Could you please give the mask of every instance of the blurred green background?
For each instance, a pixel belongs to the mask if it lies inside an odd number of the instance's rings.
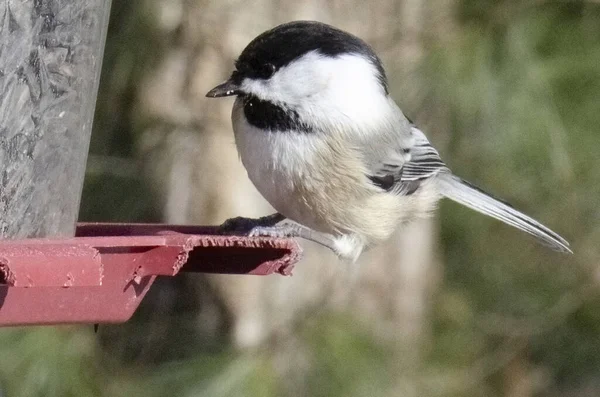
[[[452,203],[443,203],[437,217],[425,228],[432,241],[421,248],[435,253],[411,287],[423,289],[396,304],[405,285],[391,280],[388,288],[358,289],[336,304],[326,288],[301,274],[327,272],[331,279],[343,278],[346,269],[325,252],[307,255],[317,266],[305,271],[299,263],[295,278],[272,280],[219,279],[191,276],[157,282],[132,320],[124,325],[102,325],[96,335],[91,326],[0,329],[0,395],[13,396],[499,396],[600,396],[600,155],[600,3],[596,1],[492,0],[385,0],[371,4],[335,1],[136,0],[113,2],[80,219],[90,221],[217,223],[232,215],[258,215],[270,212],[244,179],[237,162],[228,118],[231,102],[214,103],[202,95],[228,75],[236,55],[258,32],[290,19],[309,18],[335,24],[367,39],[383,57],[391,82],[391,92],[405,112],[424,128],[452,170],[544,222],[572,242],[573,256],[560,255],[540,247],[523,234]],[[394,266],[392,257],[369,257],[360,264],[364,272]],[[378,312],[368,318],[365,302],[373,296]],[[272,320],[289,308],[276,302],[296,302],[289,316]],[[254,307],[239,308],[236,303],[259,296]],[[352,290],[352,284],[341,281],[341,290]]]

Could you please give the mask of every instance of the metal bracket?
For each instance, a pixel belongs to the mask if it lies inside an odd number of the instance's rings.
[[[33,239],[0,241],[0,325],[125,322],[131,317],[157,276],[176,276],[180,271],[231,274],[265,275],[276,273],[289,276],[301,252],[296,242],[290,239],[252,238],[219,234],[219,227],[180,226],[149,224],[108,224],[84,223],[78,225],[76,237],[63,239]]]

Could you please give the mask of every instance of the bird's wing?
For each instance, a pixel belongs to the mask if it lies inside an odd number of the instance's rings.
[[[442,171],[447,169],[446,165],[442,161],[437,151],[429,142],[423,132],[411,123],[410,128],[410,139],[403,140],[397,144],[397,147],[390,148],[381,160],[372,165],[369,177],[374,184],[383,189],[390,192],[401,195],[409,195],[415,192],[423,181],[428,179]]]
[[[486,215],[492,217],[532,235],[551,248],[561,252],[572,253],[568,242],[562,237],[536,220],[517,210],[507,203],[494,197],[471,184],[453,175],[440,158],[438,153],[431,145],[423,132],[410,122],[410,128],[400,129],[406,133],[395,134],[399,141],[390,145],[388,140],[385,149],[380,148],[369,157],[372,161],[368,167],[368,176],[374,185],[388,192],[400,195],[409,195],[417,191],[422,182],[431,178],[435,178],[438,191],[441,195]]]

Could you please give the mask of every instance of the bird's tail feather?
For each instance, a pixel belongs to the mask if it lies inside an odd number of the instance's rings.
[[[507,224],[517,228],[537,238],[543,244],[556,251],[572,253],[568,242],[562,237],[534,219],[518,211],[509,205],[493,197],[467,182],[449,173],[443,173],[436,176],[441,195],[486,215],[497,219]]]

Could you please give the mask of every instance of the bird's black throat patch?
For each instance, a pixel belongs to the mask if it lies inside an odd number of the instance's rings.
[[[312,133],[313,129],[301,121],[297,112],[292,109],[287,109],[272,102],[259,99],[255,96],[246,94],[243,99],[244,107],[244,113],[248,123],[255,127],[273,132],[284,132],[293,131],[305,133]]]

